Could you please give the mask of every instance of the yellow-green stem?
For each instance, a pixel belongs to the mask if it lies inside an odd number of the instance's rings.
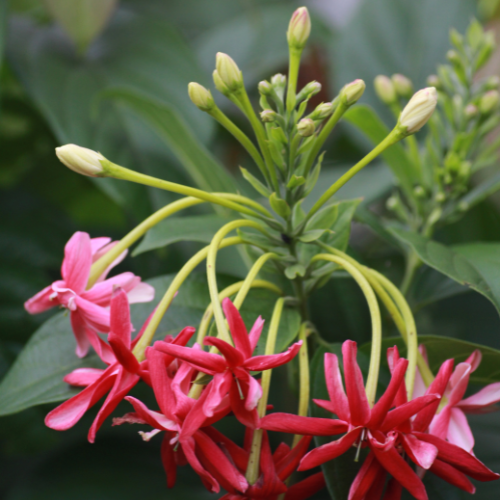
[[[295,107],[296,103],[296,89],[300,64],[302,49],[298,49],[290,47],[289,50],[289,62],[288,83],[286,99],[286,108],[289,114],[291,113]]]
[[[196,341],[201,346],[206,335],[213,316],[213,308],[211,302],[206,309],[199,326]],[[283,295],[283,291],[276,285],[268,281],[264,280],[254,279],[249,285],[246,292],[251,288],[263,288],[274,292],[279,295]],[[232,284],[219,293],[219,300],[221,303],[223,299],[231,296],[241,291],[246,285],[246,278],[245,280]],[[236,308],[240,308],[246,295],[245,293],[241,301],[237,303],[236,300],[233,302]]]
[[[298,416],[307,416],[308,412],[310,393],[310,379],[309,364],[307,340],[308,331],[307,324],[303,323],[301,326],[299,333],[299,338],[303,343],[299,352],[299,378],[300,382],[299,395]],[[301,435],[295,435],[293,441],[292,447],[296,446],[302,437]]]
[[[265,229],[260,223],[253,221],[241,219],[229,223],[225,225],[215,234],[209,247],[207,258],[207,278],[210,296],[214,311],[214,316],[218,331],[218,337],[231,344],[232,340],[228,331],[221,305],[218,299],[218,289],[216,275],[216,259],[220,244],[223,239],[227,234],[236,229],[242,227],[250,227],[265,233]]]
[[[199,251],[192,257],[188,261],[177,274],[168,289],[164,296],[158,305],[155,312],[152,317],[141,338],[134,348],[133,353],[140,362],[145,358],[145,349],[149,346],[160,323],[165,313],[173,299],[177,291],[188,276],[201,262],[207,258],[210,247],[209,245]],[[240,237],[232,237],[224,240],[219,243],[219,248],[225,248],[234,245],[244,243]]]
[[[372,345],[371,349],[369,373],[366,382],[365,389],[369,403],[372,407],[375,401],[378,379],[380,363],[382,337],[381,318],[379,306],[373,290],[364,276],[356,267],[345,259],[335,255],[329,254],[318,254],[311,259],[311,263],[317,261],[322,260],[335,263],[341,266],[353,277],[360,287],[367,301],[370,313],[372,324]]]
[[[306,165],[304,169],[304,176],[307,176],[313,165],[316,157],[328,137],[337,123],[350,106],[340,100],[334,112],[325,124],[315,140],[311,150],[308,155]]]
[[[361,170],[375,158],[389,147],[403,138],[402,132],[397,127],[391,131],[392,132],[367,155],[342,176],[327,190],[323,194],[313,206],[307,215],[305,222],[310,219],[333,195]]]
[[[250,454],[246,474],[246,479],[250,485],[255,484],[259,476],[260,454],[263,432],[260,428],[254,431]],[[284,304],[284,298],[279,298],[276,302],[273,313],[268,333],[265,351],[265,355],[269,355],[274,354],[278,330]],[[257,409],[259,418],[263,418],[265,416],[270,385],[272,370],[264,370],[261,378],[262,396],[259,401]]]
[[[194,197],[249,215],[253,217],[262,218],[262,216],[257,212],[237,203],[225,199],[215,194],[206,192],[202,190],[160,179],[127,169],[106,160],[101,162],[106,176],[150,186],[188,196]]]
[[[266,180],[269,180],[269,178],[265,163],[261,155],[248,136],[227,117],[217,106],[208,112],[213,117],[235,137],[246,150],[260,169]]]

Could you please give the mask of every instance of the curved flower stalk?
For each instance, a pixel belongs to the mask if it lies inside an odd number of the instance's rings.
[[[151,301],[154,297],[154,290],[150,285],[141,282],[141,278],[129,272],[125,272],[106,280],[107,273],[125,258],[126,252],[122,252],[102,272],[93,286],[87,290],[87,286],[92,264],[114,247],[117,242],[111,243],[111,238],[104,237],[91,239],[87,233],[77,231],[70,239],[65,247],[65,254],[61,269],[62,280],[56,281],[25,302],[25,309],[32,314],[41,313],[57,305],[69,309],[72,327],[77,343],[76,353],[79,357],[83,357],[87,354],[95,332],[109,333],[110,325],[110,314],[108,308],[114,287],[120,287],[126,292],[131,303]]]
[[[56,430],[67,430],[76,424],[90,407],[95,405],[105,394],[109,392],[89,431],[88,440],[94,442],[96,433],[106,418],[111,414],[118,404],[138,382],[142,377],[149,383],[150,379],[146,361],[139,363],[131,350],[140,338],[148,322],[147,321],[135,339],[131,342],[131,325],[128,299],[124,290],[118,289],[113,292],[110,311],[110,331],[108,337],[109,346],[96,335],[93,340],[96,351],[102,359],[108,366],[106,370],[88,369],[78,369],[65,376],[64,380],[71,385],[82,386],[86,388],[50,412],[45,419],[45,424],[49,427]],[[184,345],[188,342],[195,330],[187,327],[174,339],[167,339],[171,342]],[[173,361],[172,356],[169,361]]]

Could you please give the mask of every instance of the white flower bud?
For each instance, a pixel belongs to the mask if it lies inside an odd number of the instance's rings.
[[[220,52],[216,54],[216,68],[219,76],[230,92],[236,91],[243,86],[243,77],[241,72],[234,60],[226,54]]]
[[[261,118],[264,123],[270,123],[275,121],[276,117],[276,113],[274,110],[270,109],[266,109],[260,113]]]
[[[228,98],[230,91],[228,88],[222,80],[217,70],[213,70],[213,78],[214,84],[217,90]]]
[[[278,73],[271,78],[271,84],[275,87],[285,87],[286,85],[286,76],[280,73]]]
[[[210,111],[215,106],[214,100],[210,91],[201,85],[195,82],[188,83],[188,92],[189,96],[192,101],[200,110],[205,111]]]
[[[433,87],[429,87],[420,90],[414,94],[401,113],[399,119],[399,126],[405,130],[406,134],[413,134],[422,128],[427,122],[433,113],[437,103],[437,90]]]
[[[271,85],[268,81],[264,80],[260,82],[259,81],[258,87],[259,93],[266,96],[270,95],[272,90],[272,86]]]
[[[499,92],[496,90],[489,90],[482,96],[479,102],[479,109],[482,114],[488,114],[494,110],[498,106],[499,100]]]
[[[377,95],[381,101],[385,104],[390,105],[397,101],[397,96],[395,88],[393,83],[390,78],[384,75],[378,75],[374,80],[374,88]]]
[[[401,74],[394,74],[391,79],[393,84],[396,91],[399,96],[408,98],[412,95],[413,91],[413,85],[410,79],[405,76]]]
[[[334,109],[334,105],[330,102],[326,102],[328,103],[322,103],[318,105],[312,113],[311,112],[310,118],[314,120],[322,120],[327,117],[331,115]]]
[[[436,75],[430,75],[427,79],[427,85],[431,87],[440,88],[440,80],[438,76]]]
[[[98,177],[104,175],[104,170],[101,161],[106,159],[103,155],[90,149],[71,144],[67,144],[56,148],[56,154],[61,162],[70,169],[80,174],[93,177]]]
[[[311,22],[307,7],[301,7],[294,12],[290,21],[287,33],[287,39],[290,47],[301,50],[305,45],[309,37],[311,29]]]
[[[303,137],[308,137],[314,134],[315,130],[315,125],[313,120],[309,118],[302,118],[297,125],[297,130],[299,135]]]
[[[366,87],[365,83],[362,79],[357,79],[352,82],[345,85],[341,91],[340,94],[341,97],[347,105],[351,105],[356,103],[363,94]]]

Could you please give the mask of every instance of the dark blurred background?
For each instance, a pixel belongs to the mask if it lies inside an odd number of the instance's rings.
[[[301,2],[276,0],[16,0],[0,2],[0,379],[32,333],[51,313],[29,317],[22,302],[58,277],[64,244],[75,230],[87,231],[93,236],[109,235],[117,239],[157,208],[176,198],[167,193],[109,180],[83,178],[60,165],[53,148],[69,142],[96,149],[115,162],[152,175],[194,185],[166,142],[143,120],[127,108],[104,97],[103,90],[119,87],[137,90],[173,108],[202,143],[236,176],[239,164],[249,168],[249,161],[235,141],[189,101],[186,84],[194,80],[213,89],[211,75],[218,50],[230,54],[242,70],[251,99],[257,100],[256,84],[276,72],[287,72],[286,27],[294,8],[306,4],[313,18],[313,32],[301,70],[301,83],[318,79],[324,88],[311,104],[331,100],[345,83],[360,77],[368,84],[362,102],[373,105],[390,126],[392,118],[376,99],[371,85],[376,74],[403,73],[412,79],[416,88],[424,87],[426,78],[445,57],[450,26],[463,32],[473,15],[495,27],[496,1],[448,0],[313,0]],[[202,490],[198,478],[183,470],[177,488],[167,492],[159,454],[159,442],[143,443],[133,429],[105,424],[93,446],[86,442],[86,432],[96,411],[91,411],[77,426],[64,434],[44,428],[43,419],[51,404],[0,419],[0,498],[8,500],[56,499],[91,500],[182,498],[215,498]],[[500,321],[494,307],[483,297],[470,291],[419,309],[417,317],[421,333],[448,335],[500,348]],[[329,341],[353,338],[361,342],[369,340],[369,322],[362,296],[352,281],[337,278],[317,293],[311,302],[314,320]],[[470,212],[466,218],[435,236],[445,242],[500,241],[499,203],[489,199]],[[348,126],[339,126],[329,141],[321,187],[369,150],[369,145]],[[198,246],[193,243],[177,243],[163,250],[142,254],[122,264],[145,279],[176,271]],[[351,251],[398,281],[401,277],[401,258],[363,226],[356,223],[351,238]],[[364,197],[364,204],[377,207],[394,184],[390,172],[382,163],[375,163],[339,193],[341,198]],[[477,455],[496,471],[500,470],[500,421],[495,413],[477,425]],[[462,498],[462,493],[444,490],[438,480],[431,491],[431,498],[451,500]],[[218,95],[218,103],[243,129],[249,129],[235,109]],[[222,270],[229,274],[240,275],[242,265],[236,254],[229,257]],[[278,372],[272,384],[277,399],[287,381],[285,372]],[[497,498],[498,486],[488,484],[478,491],[481,499]],[[276,406],[284,409],[294,402],[281,401]],[[124,404],[116,413],[129,411]],[[487,70],[496,74],[495,63]]]

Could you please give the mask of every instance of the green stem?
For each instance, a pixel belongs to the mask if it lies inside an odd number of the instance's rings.
[[[206,201],[198,198],[191,197],[187,197],[176,201],[162,208],[147,218],[132,230],[104,255],[93,264],[90,272],[87,289],[91,288],[102,274],[122,252],[126,250],[145,234],[146,232],[161,221],[179,211],[204,202]],[[242,196],[234,194],[224,193],[214,193],[216,196],[249,205],[254,208],[261,211],[262,207],[257,203]]]
[[[303,224],[304,225],[330,198],[354,176],[374,159],[389,147],[403,138],[402,133],[396,128],[391,131],[391,133],[368,154],[335,182],[319,199],[310,210]],[[343,104],[339,104],[340,107]]]
[[[318,153],[335,126],[350,106],[340,100],[334,112],[324,125],[318,136],[315,140],[311,150],[308,155],[306,164],[304,170],[304,176],[307,176],[311,169]]]
[[[226,207],[236,211],[253,217],[262,218],[260,214],[244,206],[222,198],[215,194],[206,192],[202,190],[163,180],[130,170],[108,161],[101,161],[106,176],[150,186],[188,196],[196,197],[205,201]]]
[[[309,404],[310,392],[310,379],[309,364],[307,338],[308,332],[307,323],[302,323],[299,333],[299,338],[303,343],[299,352],[299,370],[300,384],[299,395],[298,416],[307,416]],[[294,438],[292,447],[296,446],[302,437],[301,435],[295,435]]]
[[[222,240],[229,233],[235,229],[242,227],[251,227],[265,233],[265,228],[259,223],[254,221],[241,219],[229,223],[223,226],[214,236],[210,245],[207,256],[207,278],[211,301],[213,305],[215,321],[218,329],[218,337],[231,344],[233,343],[228,331],[221,305],[218,299],[218,290],[216,274],[216,263],[217,253]]]
[[[248,136],[227,117],[218,107],[215,107],[208,113],[214,118],[234,136],[247,151],[259,168],[266,180],[269,181],[269,176],[263,158]]]
[[[413,280],[416,272],[422,263],[419,257],[414,250],[411,249],[407,255],[406,262],[405,273],[400,288],[402,295],[406,296]]]
[[[369,371],[366,382],[365,389],[369,403],[372,407],[375,402],[380,364],[382,337],[381,315],[377,300],[373,290],[367,280],[359,270],[354,265],[344,258],[339,257],[331,254],[318,254],[311,259],[311,263],[316,261],[323,260],[336,263],[342,267],[353,277],[360,287],[367,301],[370,313],[372,324],[372,342]]]
[[[207,246],[199,251],[192,257],[188,261],[177,274],[167,290],[164,296],[158,305],[151,319],[142,336],[134,348],[133,353],[140,362],[145,358],[145,349],[149,346],[160,323],[163,317],[179,288],[189,275],[202,261],[206,259],[209,252],[210,246]],[[224,240],[219,243],[219,248],[225,248],[234,245],[244,243],[240,237],[232,237]]]
[[[296,101],[296,89],[301,56],[302,50],[289,47],[289,62],[288,85],[286,99],[286,106],[288,113],[291,113],[295,107]]]
[[[262,440],[262,432],[261,428],[254,431],[250,454],[246,474],[246,479],[251,486],[256,483],[259,477],[260,455]],[[274,354],[279,325],[284,305],[285,298],[279,298],[276,302],[270,324],[265,351],[265,355],[270,355]],[[266,411],[268,398],[272,371],[273,369],[262,371],[261,383],[262,391],[262,396],[258,404],[257,410],[259,418],[264,418]]]

